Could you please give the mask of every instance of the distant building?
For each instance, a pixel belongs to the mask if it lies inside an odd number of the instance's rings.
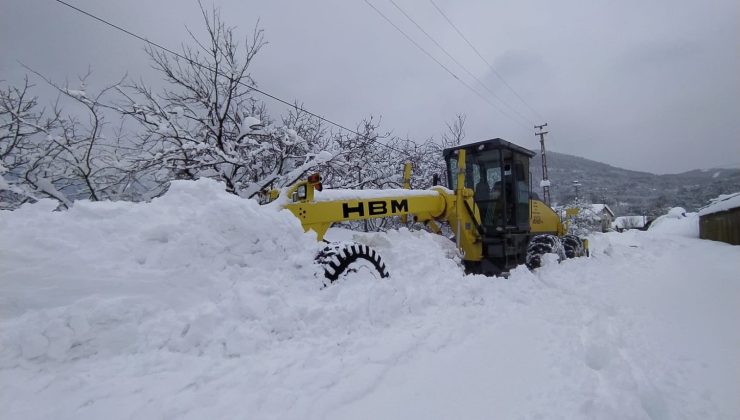
[[[620,216],[615,218],[612,224],[612,228],[617,231],[621,232],[632,229],[645,230],[649,227],[649,219],[645,216],[633,215],[631,216]]]
[[[552,208],[560,215],[562,221],[568,218],[566,211],[570,208],[578,208],[578,213],[576,220],[590,231],[597,231],[606,232],[610,230],[615,216],[612,210],[605,204],[585,204],[581,203],[573,206],[556,206]]]
[[[720,241],[735,245],[740,245],[740,192],[732,194],[722,195],[712,200],[709,205],[703,208],[699,212],[699,219],[700,238],[705,239]]]
[[[614,212],[610,209],[608,205],[604,204],[592,204],[591,209],[592,213],[600,219],[601,229],[602,232],[605,232],[609,230],[614,220],[615,216]]]

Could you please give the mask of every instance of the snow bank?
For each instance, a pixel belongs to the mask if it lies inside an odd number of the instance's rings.
[[[207,352],[236,355],[264,344],[264,338],[272,334],[290,334],[289,314],[272,317],[271,312],[278,303],[269,299],[278,289],[315,290],[322,284],[314,275],[313,257],[317,246],[314,235],[304,233],[299,223],[290,213],[261,208],[253,200],[244,200],[223,192],[223,185],[206,179],[195,182],[175,181],[167,194],[148,203],[78,201],[70,211],[50,212],[56,205],[45,200],[12,212],[4,212],[0,221],[0,264],[4,271],[0,307],[3,323],[3,345],[0,366],[10,364],[18,357],[39,362],[46,360],[68,361],[95,354],[124,354],[166,348],[174,351],[197,354]],[[246,342],[240,338],[247,330],[253,339]],[[223,322],[230,317],[237,322]],[[262,295],[268,299],[253,298]]]
[[[678,235],[693,238],[699,238],[699,216],[695,213],[687,213],[685,209],[681,207],[676,207],[671,209],[668,213],[655,219],[649,228],[649,231],[655,233]]]

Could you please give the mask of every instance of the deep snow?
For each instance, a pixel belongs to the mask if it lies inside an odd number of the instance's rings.
[[[449,240],[422,232],[403,231],[356,236],[382,253],[392,276],[381,281],[364,271],[324,289],[320,270],[311,262],[318,247],[313,234],[304,234],[293,215],[224,193],[216,182],[203,180],[174,183],[168,194],[149,203],[78,203],[68,212],[51,212],[53,205],[43,202],[0,214],[0,405],[3,419],[91,418],[400,419],[460,418],[471,419],[731,419],[740,417],[740,280],[740,247],[688,237],[690,218],[670,222],[659,231],[600,234],[591,237],[592,257],[547,264],[533,273],[520,267],[507,279],[463,275]],[[352,238],[351,231],[330,230],[329,237]]]

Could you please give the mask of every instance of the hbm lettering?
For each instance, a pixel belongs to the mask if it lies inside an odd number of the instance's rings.
[[[408,199],[402,199],[400,200],[391,200],[367,201],[367,214],[371,216],[377,216],[389,214],[397,214],[403,212],[408,212]],[[343,218],[349,218],[351,214],[356,213],[358,217],[364,217],[366,213],[365,202],[358,202],[356,206],[352,206],[348,203],[342,203],[343,214]],[[388,207],[388,203],[390,203],[390,212]]]

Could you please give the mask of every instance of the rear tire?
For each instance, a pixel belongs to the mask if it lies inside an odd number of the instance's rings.
[[[355,242],[333,242],[325,246],[318,254],[314,260],[323,267],[325,277],[332,283],[341,277],[346,276],[350,273],[357,272],[358,261],[364,260],[370,263],[378,273],[381,278],[388,278],[389,274],[386,267],[379,254],[369,246]]]
[[[562,242],[566,258],[570,259],[571,258],[581,257],[586,255],[583,240],[575,235],[568,234],[562,238]]]
[[[534,269],[542,266],[542,256],[551,253],[558,255],[558,260],[561,261],[566,257],[562,242],[559,237],[549,234],[540,234],[532,237],[527,247],[527,251],[525,263],[529,269]]]

